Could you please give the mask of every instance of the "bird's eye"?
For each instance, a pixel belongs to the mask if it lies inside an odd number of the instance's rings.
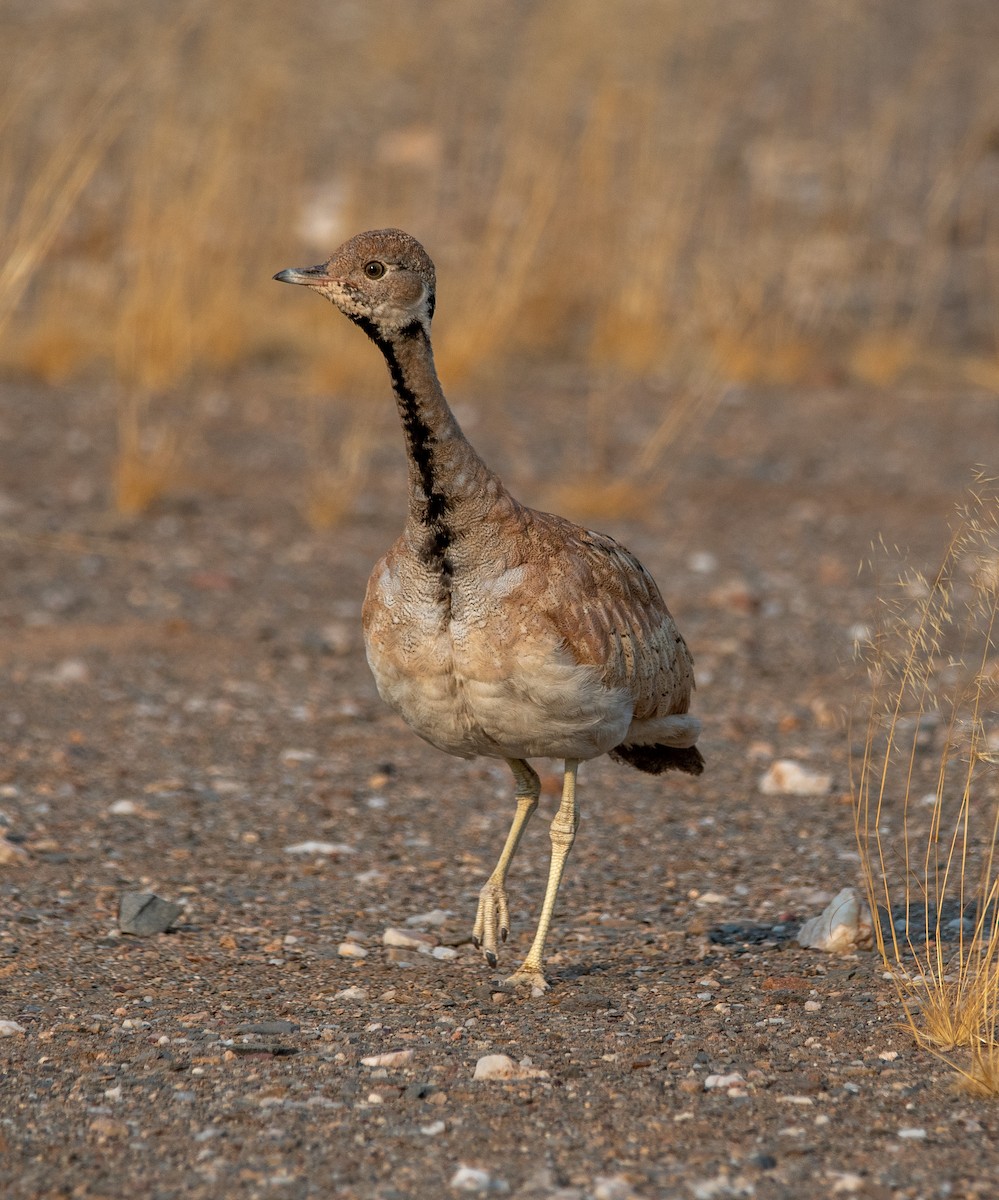
[[[365,274],[368,278],[373,280],[381,278],[385,273],[386,267],[381,261],[374,260],[366,263],[363,269]]]

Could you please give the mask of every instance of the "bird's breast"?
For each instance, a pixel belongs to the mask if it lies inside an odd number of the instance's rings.
[[[603,685],[597,669],[573,661],[557,633],[546,626],[530,603],[523,567],[513,567],[473,581],[454,576],[448,597],[442,597],[432,580],[409,579],[383,562],[370,579],[364,614],[366,651],[380,695],[422,737],[444,751],[466,757],[481,755],[521,758],[540,756],[591,758],[618,744],[632,719],[631,697]]]

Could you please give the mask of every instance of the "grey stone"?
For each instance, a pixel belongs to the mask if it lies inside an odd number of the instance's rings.
[[[139,892],[130,892],[121,894],[119,905],[118,923],[122,932],[138,936],[144,936],[164,932],[169,929],[183,910],[183,906],[163,899],[151,893]]]

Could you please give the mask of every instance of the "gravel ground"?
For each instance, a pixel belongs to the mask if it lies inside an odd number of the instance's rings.
[[[107,394],[9,384],[0,433],[1,822],[12,850],[0,868],[0,1020],[16,1023],[0,1041],[0,1193],[7,1197],[441,1197],[477,1194],[582,1200],[667,1197],[994,1196],[999,1122],[994,1105],[955,1090],[952,1070],[914,1046],[873,953],[834,957],[798,948],[792,933],[842,887],[858,883],[844,716],[863,696],[852,640],[872,613],[876,586],[856,569],[879,532],[925,566],[941,557],[948,518],[994,423],[994,402],[979,396],[732,393],[676,462],[642,520],[590,520],[625,540],[656,574],[696,657],[707,772],[700,779],[650,777],[598,760],[581,771],[582,822],[550,940],[550,993],[537,1000],[503,994],[469,938],[478,889],[497,857],[513,807],[503,764],[453,761],[419,742],[378,700],[364,662],[358,615],[367,570],[401,524],[403,474],[397,431],[390,430],[355,516],[333,532],[310,533],[294,507],[302,480],[299,414],[273,379],[241,380],[206,404],[201,474],[142,521],[108,517],[112,411]],[[474,439],[527,501],[539,501],[547,472],[580,451],[573,381],[553,379],[542,395],[476,396],[461,409]],[[513,929],[501,966],[509,970],[526,950],[541,900],[558,779],[549,769],[541,808],[510,876]],[[147,891],[183,906],[170,932],[129,937],[118,930],[119,899]],[[637,393],[619,405],[614,471],[655,422],[660,397]],[[830,776],[823,796],[764,795],[758,782],[778,758]],[[508,1055],[514,1078],[474,1078],[479,1059]]]

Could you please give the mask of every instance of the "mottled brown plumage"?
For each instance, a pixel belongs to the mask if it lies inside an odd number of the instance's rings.
[[[283,270],[277,279],[307,285],[327,297],[374,341],[386,359],[400,414],[409,465],[408,514],[403,533],[371,574],[363,610],[367,654],[380,694],[422,738],[443,750],[462,757],[485,755],[506,759],[515,776],[517,813],[498,865],[482,889],[474,934],[492,965],[509,925],[504,878],[525,826],[537,805],[539,782],[527,759],[549,755],[566,760],[563,800],[551,827],[552,866],[534,945],[511,981],[543,991],[542,954],[559,884],[576,828],[575,779],[578,763],[605,753],[651,774],[673,769],[699,775],[704,763],[695,745],[700,723],[687,713],[694,680],[691,657],[655,582],[634,556],[611,538],[518,503],[465,439],[444,397],[433,363],[430,334],[436,287],[434,266],[419,243],[399,230],[379,230],[355,236],[317,268]]]

